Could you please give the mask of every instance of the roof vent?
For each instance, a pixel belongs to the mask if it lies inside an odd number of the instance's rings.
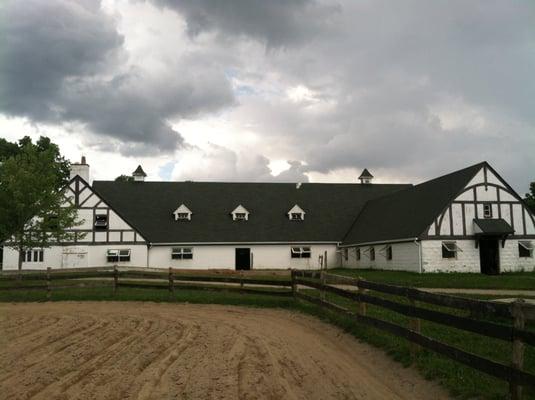
[[[361,181],[361,184],[370,184],[372,183],[373,175],[365,168],[361,174],[358,179]]]
[[[296,184],[296,189],[300,189],[300,188],[302,184],[303,183],[299,182],[297,183]]]
[[[146,176],[147,176],[145,172],[143,170],[140,164],[138,166],[134,172],[132,174],[133,178],[134,176],[134,181],[139,182],[143,182]]]

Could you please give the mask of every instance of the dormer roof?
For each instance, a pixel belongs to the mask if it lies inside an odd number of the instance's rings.
[[[173,213],[175,217],[175,221],[179,219],[179,214],[187,214],[188,216],[187,220],[191,220],[192,211],[184,204],[181,204]]]
[[[138,165],[138,166],[134,172],[133,171],[132,176],[140,176],[145,177],[147,176],[145,172],[143,170],[141,166],[142,165]]]
[[[240,204],[231,212],[232,215],[234,220],[238,219],[237,218],[237,214],[245,214],[245,220],[248,220],[248,217],[250,213],[245,207]]]
[[[367,169],[366,167],[361,174],[358,179],[365,178],[373,178],[373,176]]]
[[[295,204],[287,213],[288,217],[291,219],[292,214],[300,214],[302,219],[304,219],[305,212],[299,205]]]

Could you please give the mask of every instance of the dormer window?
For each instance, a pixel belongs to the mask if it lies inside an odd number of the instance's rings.
[[[96,216],[95,214],[95,219],[94,226],[96,230],[106,230],[108,227],[108,218],[107,214],[97,214]]]
[[[234,221],[247,221],[250,213],[249,212],[246,208],[241,205],[240,205],[234,209],[231,213]]]
[[[173,213],[176,222],[177,221],[181,220],[182,221],[187,221],[191,220],[192,213],[190,209],[184,204],[181,204]]]
[[[288,216],[291,221],[300,221],[304,220],[305,214],[305,212],[296,204],[287,212]]]

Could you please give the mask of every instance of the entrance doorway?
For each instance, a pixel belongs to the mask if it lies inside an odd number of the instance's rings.
[[[479,242],[480,259],[480,263],[481,273],[492,275],[499,274],[500,270],[499,261],[499,241],[494,238],[481,238]]]
[[[251,264],[251,259],[250,248],[236,248],[235,251],[235,266],[236,270],[250,270]]]

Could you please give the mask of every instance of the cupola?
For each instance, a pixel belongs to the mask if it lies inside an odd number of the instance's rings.
[[[358,179],[361,181],[361,184],[371,184],[374,177],[373,176],[369,171],[365,168],[361,174]]]
[[[143,170],[140,164],[138,166],[136,169],[132,174],[134,181],[138,182],[142,182],[145,180],[146,174]]]

